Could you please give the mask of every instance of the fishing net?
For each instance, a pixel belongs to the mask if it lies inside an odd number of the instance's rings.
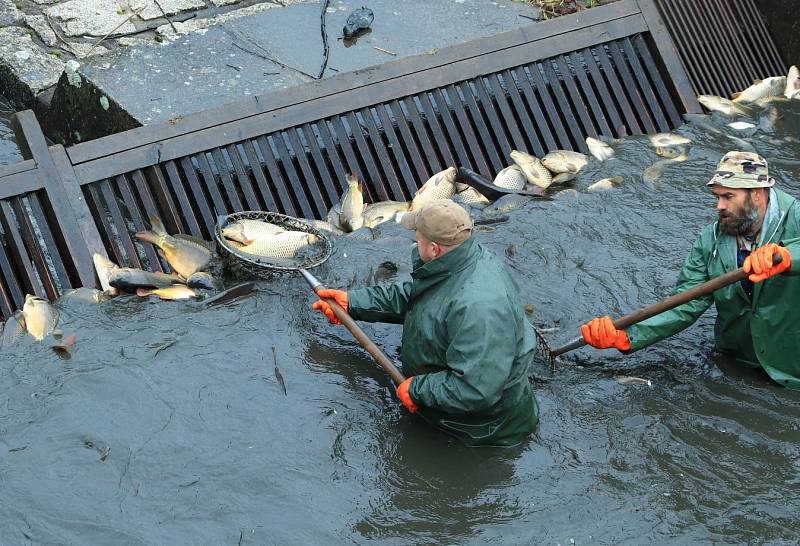
[[[243,211],[220,217],[215,227],[215,237],[218,250],[227,268],[239,277],[270,277],[275,271],[293,271],[313,268],[325,262],[332,254],[332,243],[326,234],[306,221],[282,214],[265,211]],[[222,229],[240,220],[256,220],[276,225],[288,231],[301,231],[315,235],[318,239],[314,243],[299,249],[293,257],[280,257],[262,256],[240,251],[235,242],[231,242],[223,236]]]

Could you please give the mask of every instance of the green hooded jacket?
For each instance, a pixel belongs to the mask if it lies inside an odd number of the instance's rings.
[[[795,198],[773,187],[770,192],[770,201],[761,232],[760,246],[770,243],[784,243],[791,254],[793,266],[789,272],[754,284],[752,298],[748,297],[740,282],[727,286],[706,297],[682,305],[626,329],[631,345],[631,352],[645,347],[679,332],[695,322],[699,316],[714,303],[717,309],[715,333],[717,349],[732,354],[747,365],[763,367],[772,379],[784,386],[800,390],[800,281],[797,277],[800,267],[800,212]],[[723,274],[737,269],[737,237],[721,233],[716,222],[702,230],[686,260],[673,293],[679,293]]]
[[[470,445],[508,446],[517,444],[533,431],[538,420],[538,408],[528,380],[528,368],[537,345],[520,302],[518,287],[502,262],[492,253],[471,238],[452,251],[425,264],[414,248],[412,280],[385,287],[379,286],[349,291],[349,314],[355,319],[373,322],[403,323],[402,356],[404,374],[414,377],[410,390],[411,398],[419,408],[417,415]]]

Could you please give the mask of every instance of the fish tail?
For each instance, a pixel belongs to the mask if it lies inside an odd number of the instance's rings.
[[[147,231],[136,232],[134,236],[138,239],[144,241],[149,242],[155,245],[158,245],[160,236],[157,232],[147,230]]]
[[[136,295],[140,297],[147,297],[153,294],[153,291],[142,288],[138,288],[136,292]]]
[[[166,235],[167,232],[162,222],[159,217],[154,215],[150,216],[151,230],[156,233],[160,235]]]

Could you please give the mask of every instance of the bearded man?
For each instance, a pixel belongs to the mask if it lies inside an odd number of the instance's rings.
[[[600,349],[615,348],[625,353],[636,351],[675,334],[693,324],[712,304],[716,305],[715,339],[718,350],[734,355],[743,364],[763,368],[774,381],[793,389],[800,389],[800,280],[792,270],[792,262],[800,257],[800,213],[795,198],[774,187],[775,180],[769,176],[767,160],[754,153],[731,151],[723,157],[712,179],[707,183],[717,200],[718,220],[706,227],[695,242],[679,276],[674,293],[679,293],[740,267],[750,275],[747,279],[720,289],[713,294],[694,300],[623,330],[615,329],[609,317],[596,318],[580,327],[586,343]],[[772,262],[775,254],[782,256],[779,263]]]

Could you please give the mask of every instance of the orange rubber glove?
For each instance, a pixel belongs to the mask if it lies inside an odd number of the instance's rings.
[[[349,299],[348,292],[334,289],[322,289],[317,292],[317,295],[321,298],[327,298],[332,299],[347,312]],[[329,320],[333,325],[341,325],[342,323],[336,316],[332,308],[329,303],[321,299],[312,304],[312,309],[322,312]]]
[[[414,378],[413,376],[408,378],[400,384],[397,388],[397,393],[399,398],[402,403],[412,414],[416,412],[418,408],[411,398],[409,391],[412,381]]]
[[[619,330],[614,327],[612,319],[608,316],[593,319],[588,323],[581,326],[581,332],[585,341],[590,345],[599,349],[615,348],[621,351],[626,351],[630,350],[631,345],[628,337],[624,330]]]
[[[756,248],[750,255],[745,258],[743,265],[743,270],[750,274],[748,279],[752,282],[759,282],[775,275],[783,273],[791,268],[791,255],[788,249],[773,243],[768,243],[762,247]],[[783,260],[778,264],[773,265],[773,256],[777,252]]]

